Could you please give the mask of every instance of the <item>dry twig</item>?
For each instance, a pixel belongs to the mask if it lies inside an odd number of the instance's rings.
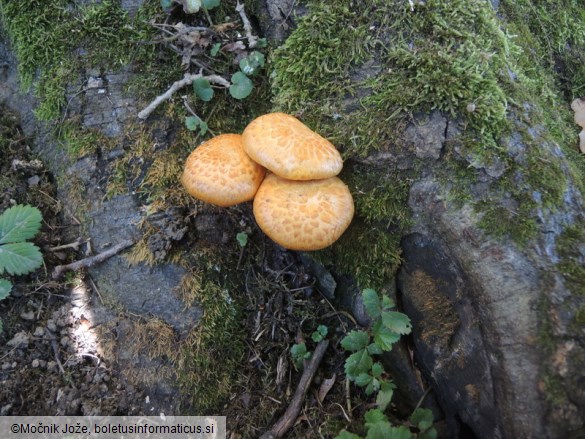
[[[238,1],[235,9],[239,14],[243,23],[244,29],[246,33],[246,37],[248,41],[248,48],[255,48],[258,43],[258,36],[253,35],[252,28],[251,24],[245,12],[244,8],[244,4],[242,4]]]
[[[84,268],[88,268],[102,262],[134,244],[134,241],[130,240],[125,240],[101,253],[69,264],[56,266],[53,271],[52,278],[55,280],[59,279],[65,271],[75,271]]]
[[[285,413],[270,430],[262,435],[259,439],[274,439],[281,438],[294,424],[301,409],[302,404],[309,387],[328,346],[329,340],[322,340],[317,346],[309,362],[305,368],[292,400]]]
[[[170,99],[174,93],[184,87],[192,84],[196,79],[203,78],[207,79],[211,83],[217,84],[226,88],[230,87],[230,82],[218,75],[212,75],[204,76],[200,73],[196,74],[185,73],[184,78],[172,84],[172,86],[164,93],[156,98],[144,109],[138,113],[138,117],[143,120],[144,120],[163,102]]]

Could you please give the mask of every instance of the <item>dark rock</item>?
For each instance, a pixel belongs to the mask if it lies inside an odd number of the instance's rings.
[[[315,278],[316,285],[321,292],[327,299],[334,300],[337,284],[331,273],[321,264],[306,253],[300,253],[300,259],[308,273]]]
[[[485,437],[501,437],[502,433],[498,426],[498,407],[493,394],[494,385],[490,372],[489,363],[477,321],[477,317],[468,292],[472,287],[466,279],[463,272],[441,241],[416,233],[404,237],[402,244],[405,263],[399,273],[399,289],[405,311],[411,319],[413,326],[413,339],[415,347],[415,359],[427,377],[432,377],[432,381],[451,430],[452,437],[459,437],[457,418]],[[457,398],[448,398],[444,395],[457,395]]]

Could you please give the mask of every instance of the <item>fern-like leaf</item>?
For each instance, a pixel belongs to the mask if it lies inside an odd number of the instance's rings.
[[[40,229],[42,218],[41,212],[35,207],[23,205],[17,205],[8,209],[0,215],[0,244],[23,242],[34,237]]]
[[[24,242],[0,245],[0,275],[5,271],[12,275],[20,275],[25,274],[34,270],[41,266],[43,261],[42,255],[38,247],[31,243]]]

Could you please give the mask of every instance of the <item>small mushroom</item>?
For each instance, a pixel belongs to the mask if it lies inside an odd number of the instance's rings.
[[[575,123],[579,125],[583,128],[579,135],[580,143],[579,145],[581,152],[585,154],[585,99],[576,98],[571,104],[571,107],[575,113],[574,116]]]
[[[305,251],[322,249],[330,245],[340,237],[350,224],[354,213],[354,205],[351,193],[346,185],[338,177],[331,177],[326,179],[306,181],[296,181],[284,179],[273,174],[269,174],[262,183],[254,199],[253,208],[254,215],[261,230],[274,241],[287,249]]]
[[[253,198],[265,175],[264,168],[250,159],[243,149],[242,144],[242,136],[238,134],[221,134],[203,143],[192,152],[187,159],[182,177],[181,182],[189,194],[203,201],[222,207],[227,207],[247,201]]]
[[[271,113],[259,117],[252,121],[245,129],[243,133],[244,150],[255,161],[279,176],[290,180],[308,180],[329,178],[336,175],[341,171],[343,164],[341,156],[333,144],[309,128],[293,116],[282,113]]]

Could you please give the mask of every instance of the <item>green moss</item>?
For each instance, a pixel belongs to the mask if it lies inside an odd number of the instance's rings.
[[[348,14],[348,2],[338,0],[334,2],[309,2],[309,13],[299,20],[298,27],[272,57],[275,109],[300,114],[307,124],[332,140],[343,152],[348,162],[378,151],[390,152],[406,147],[400,136],[415,113],[438,109],[460,123],[461,133],[457,139],[462,155],[474,157],[480,168],[498,161],[508,170],[488,188],[489,200],[477,200],[474,186],[483,171],[471,167],[457,156],[448,153],[443,167],[434,170],[446,189],[446,199],[461,203],[470,201],[481,214],[481,226],[491,234],[525,244],[537,236],[539,228],[537,213],[544,216],[562,206],[569,179],[583,190],[585,159],[575,150],[577,129],[573,123],[566,96],[575,96],[582,86],[585,64],[580,61],[585,51],[574,52],[583,46],[585,22],[580,8],[575,1],[551,2],[503,1],[499,18],[489,2],[469,0],[434,0],[415,4],[413,11],[407,2],[381,2],[353,3]],[[367,172],[352,178],[351,171],[345,175],[354,189],[358,216],[356,223],[370,226],[367,238],[379,244],[387,231],[383,216],[392,216],[391,212],[407,212],[406,196],[392,199],[396,192],[382,186],[363,189],[358,182]],[[353,266],[350,273],[363,269],[355,248],[367,254],[366,247],[351,247],[364,238],[349,229],[354,236],[339,253],[343,266]],[[522,137],[521,158],[510,157],[503,143],[505,138],[519,131]],[[563,73],[572,76],[567,88],[556,79],[560,61]],[[388,170],[369,170],[374,179],[385,181]],[[563,163],[554,145],[559,145],[569,161],[568,166]],[[398,254],[397,239],[392,239],[396,246],[390,253]],[[395,172],[392,177],[398,182],[401,177]],[[360,69],[366,60],[371,67]],[[513,118],[522,121],[513,125]]]
[[[557,239],[557,251],[561,259],[557,266],[560,271],[566,279],[568,288],[574,293],[585,297],[585,256],[583,253],[583,247],[585,244],[585,222],[581,221],[575,225],[567,228],[562,233]]]
[[[188,336],[179,353],[178,362],[178,370],[179,384],[184,395],[188,395],[198,413],[205,413],[211,409],[216,409],[229,395],[233,379],[241,363],[245,350],[245,332],[242,327],[243,319],[237,304],[225,288],[210,280],[203,281],[197,276],[187,279],[183,286],[183,294],[200,305],[204,313],[198,325]]]
[[[154,46],[139,44],[143,40],[148,40],[153,32],[145,17],[146,12],[153,14],[155,1],[150,0],[132,22],[129,19],[117,0],[106,0],[80,8],[73,7],[68,0],[26,0],[15,2],[7,0],[0,0],[0,15],[17,57],[21,85],[26,91],[34,84],[39,103],[36,114],[40,119],[56,119],[66,104],[66,91],[68,85],[78,80],[78,72],[83,68],[116,68],[127,65],[131,60],[153,60]],[[156,71],[169,71],[168,67],[157,66]]]

